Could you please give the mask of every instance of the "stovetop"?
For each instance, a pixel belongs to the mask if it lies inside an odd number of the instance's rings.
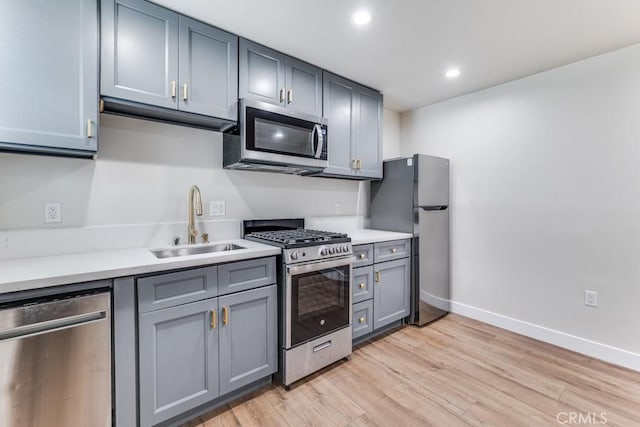
[[[247,239],[274,245],[287,249],[306,247],[331,243],[340,243],[351,242],[347,234],[326,231],[306,229],[297,229],[293,230],[281,230],[254,232],[244,236]]]
[[[335,258],[352,256],[351,238],[346,234],[327,231],[304,229],[304,219],[281,219],[279,220],[248,220],[243,222],[243,230],[244,238],[250,240],[283,248],[282,261],[286,264],[335,259]]]

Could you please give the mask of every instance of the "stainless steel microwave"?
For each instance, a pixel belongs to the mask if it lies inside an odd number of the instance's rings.
[[[328,142],[327,137],[327,119],[291,111],[286,108],[254,100],[241,99],[239,103],[239,126],[236,132],[223,134],[223,164],[225,168],[279,172],[307,175],[321,172],[327,165]]]

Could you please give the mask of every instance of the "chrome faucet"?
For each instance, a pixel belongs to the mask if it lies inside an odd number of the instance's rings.
[[[189,211],[188,236],[188,244],[195,244],[198,233],[195,227],[194,211],[197,216],[202,216],[202,207],[201,194],[199,189],[195,184],[190,189],[188,197]]]

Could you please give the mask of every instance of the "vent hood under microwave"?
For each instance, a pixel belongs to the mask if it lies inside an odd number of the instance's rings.
[[[292,111],[286,108],[254,100],[241,99],[239,103],[239,125],[236,132],[223,134],[223,166],[227,169],[250,170],[284,173],[302,175],[310,175],[322,172],[328,166],[327,157],[328,150],[327,129],[328,121],[324,118]]]

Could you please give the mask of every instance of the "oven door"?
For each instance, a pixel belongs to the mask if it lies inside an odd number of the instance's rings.
[[[285,316],[286,327],[285,348],[290,348],[328,333],[351,325],[352,303],[351,294],[352,256],[325,261],[286,266],[286,299]]]

